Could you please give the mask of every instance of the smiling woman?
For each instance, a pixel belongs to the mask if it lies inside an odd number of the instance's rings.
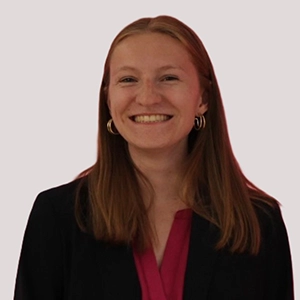
[[[233,154],[229,139],[221,96],[212,64],[202,43],[194,31],[177,19],[167,16],[160,16],[155,18],[142,18],[128,25],[114,39],[106,60],[100,91],[98,149],[98,155],[96,163],[71,183],[42,192],[36,200],[29,219],[23,243],[16,283],[15,300],[94,299],[124,299],[161,300],[198,299],[293,300],[293,281],[291,260],[288,239],[278,202],[257,187],[244,176]]]
[[[128,146],[131,157],[136,155],[132,152],[159,149],[162,153],[167,151],[178,157],[185,158],[187,153],[187,143],[188,135],[193,126],[195,116],[204,114],[207,109],[207,103],[203,103],[202,94],[203,90],[200,84],[199,77],[188,52],[180,42],[164,34],[151,32],[131,36],[120,42],[113,51],[110,61],[110,76],[108,90],[108,106],[115,125],[123,138],[128,142]]]

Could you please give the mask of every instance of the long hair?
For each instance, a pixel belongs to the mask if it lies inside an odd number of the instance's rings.
[[[218,227],[220,232],[220,238],[216,245],[216,249],[227,247],[233,252],[248,252],[254,254],[258,253],[261,241],[261,234],[255,206],[265,203],[275,205],[276,201],[254,185],[244,176],[234,156],[229,139],[225,115],[220,92],[212,64],[203,44],[193,30],[179,20],[169,16],[160,16],[153,18],[142,18],[126,26],[114,39],[107,56],[100,91],[98,144],[97,161],[91,168],[81,174],[88,180],[88,199],[85,203],[78,195],[76,202],[75,211],[77,222],[82,230],[89,231],[98,239],[112,243],[129,243],[136,242],[142,250],[148,246],[153,235],[139,185],[140,177],[149,188],[151,193],[151,185],[134,164],[129,154],[127,144],[121,135],[112,135],[107,130],[107,122],[111,118],[107,103],[110,74],[110,61],[112,53],[118,44],[129,36],[151,32],[165,34],[177,40],[183,44],[190,56],[199,76],[200,85],[204,91],[203,99],[208,105],[208,110],[205,114],[206,122],[206,127],[199,132],[192,130],[189,135],[189,152],[186,164],[185,174],[181,190],[181,198],[192,210]]]

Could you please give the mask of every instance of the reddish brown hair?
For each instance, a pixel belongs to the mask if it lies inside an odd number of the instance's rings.
[[[167,16],[159,16],[155,18],[146,18],[140,19],[126,26],[116,37],[112,43],[106,61],[100,91],[98,147],[98,155],[96,163],[81,175],[87,175],[89,196],[88,203],[83,203],[79,196],[76,201],[76,216],[79,226],[84,230],[90,230],[96,238],[113,243],[130,243],[136,239],[141,248],[145,248],[150,242],[152,235],[146,209],[143,202],[137,176],[141,176],[146,183],[147,181],[134,165],[128,152],[126,141],[120,135],[116,136],[108,133],[106,125],[111,116],[107,105],[108,89],[110,74],[110,58],[116,46],[123,40],[132,35],[153,32],[165,34],[181,42],[189,53],[198,73],[201,87],[205,90],[204,99],[208,104],[208,110],[205,115],[207,125],[200,133],[192,130],[189,136],[189,153],[185,175],[182,185],[182,200],[198,214],[216,225],[220,230],[220,238],[216,246],[217,250],[228,245],[232,252],[243,252],[248,251],[253,254],[258,252],[261,240],[260,227],[255,210],[255,206],[263,202],[271,205],[275,204],[275,200],[253,185],[243,174],[234,156],[230,143],[222,101],[216,77],[209,57],[201,41],[194,31],[177,19]],[[151,186],[148,181],[148,186],[151,192]]]

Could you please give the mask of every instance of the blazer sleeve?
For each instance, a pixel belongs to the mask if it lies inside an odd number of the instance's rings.
[[[267,259],[268,269],[269,278],[267,282],[268,286],[268,295],[266,295],[266,299],[287,300],[294,300],[293,276],[291,256],[288,237],[285,225],[282,216],[281,211],[279,207],[274,210],[274,212],[271,224],[271,228],[269,232],[267,247],[268,251]]]
[[[41,193],[35,201],[29,217],[24,236],[19,262],[14,293],[14,300],[58,300],[63,298],[63,270],[62,247],[62,241],[57,214],[51,202],[46,193]]]

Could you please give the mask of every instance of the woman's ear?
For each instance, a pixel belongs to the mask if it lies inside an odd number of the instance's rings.
[[[106,104],[107,102],[107,106],[108,108],[110,113],[111,113],[111,109],[110,100],[108,97]]]
[[[198,108],[198,115],[203,115],[208,109],[208,105],[207,101],[206,103],[201,102]]]
[[[197,113],[198,117],[200,115],[202,115],[208,110],[208,106],[207,95],[205,91],[204,91],[201,96],[200,99],[198,108]]]

